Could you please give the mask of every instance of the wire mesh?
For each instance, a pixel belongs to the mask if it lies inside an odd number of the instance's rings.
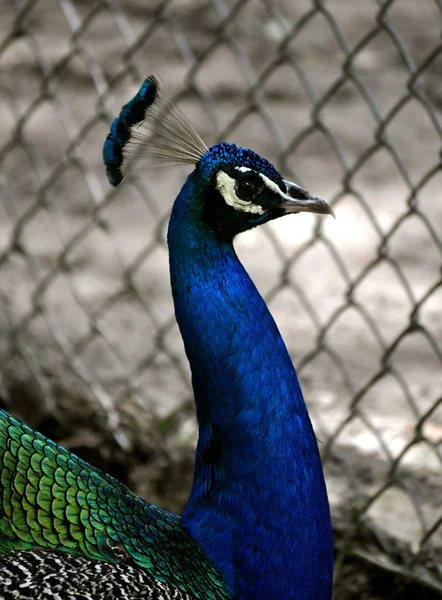
[[[130,451],[140,411],[163,424],[192,405],[191,387],[168,288],[165,229],[170,208],[185,174],[180,168],[150,171],[134,167],[121,190],[108,189],[101,160],[101,147],[112,118],[150,72],[162,74],[166,86],[209,143],[224,139],[248,146],[274,161],[282,172],[328,200],[335,208],[337,223],[306,216],[286,219],[240,237],[236,247],[278,321],[298,369],[322,451],[337,539],[337,578],[348,555],[442,592],[442,511],[440,505],[442,458],[442,297],[441,106],[440,69],[442,65],[440,31],[442,4],[437,0],[396,0],[353,3],[351,11],[339,0],[172,0],[145,3],[135,0],[11,0],[2,8],[0,55],[0,166],[0,300],[1,392],[10,408],[26,387],[25,402],[38,396],[45,412],[55,413],[81,397],[104,421],[104,428],[124,452]],[[195,439],[195,426],[187,424],[186,437]]]

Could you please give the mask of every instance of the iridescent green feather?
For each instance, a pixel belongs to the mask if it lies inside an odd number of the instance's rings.
[[[0,410],[0,554],[31,549],[54,550],[102,561],[117,563],[129,557],[142,568],[148,570],[153,577],[185,592],[194,598],[215,599],[230,599],[220,578],[197,545],[180,525],[179,517],[158,508],[131,493],[127,488],[113,478],[99,471],[47,438]]]

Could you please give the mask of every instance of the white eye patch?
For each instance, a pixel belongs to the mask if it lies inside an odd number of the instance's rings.
[[[228,175],[224,171],[219,171],[216,176],[216,188],[221,194],[228,205],[239,211],[263,215],[265,210],[260,206],[251,202],[242,200],[238,197],[235,191],[236,180]],[[243,167],[239,167],[238,171],[246,168]]]

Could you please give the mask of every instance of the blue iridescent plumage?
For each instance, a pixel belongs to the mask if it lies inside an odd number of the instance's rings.
[[[222,142],[210,148],[210,151],[203,155],[200,159],[198,164],[202,177],[210,178],[214,172],[223,166],[239,166],[248,167],[263,174],[276,183],[280,183],[284,180],[272,164],[263,157],[248,148],[242,148],[235,145]]]
[[[0,480],[7,482],[12,473],[11,488],[5,487],[4,502],[17,502],[13,510],[6,506],[5,514],[17,515],[17,528],[24,527],[31,509],[41,518],[41,508],[12,489],[16,468],[21,488],[25,476],[35,497],[50,512],[53,506],[50,494],[56,490],[56,514],[43,515],[51,526],[53,519],[59,526],[63,547],[57,546],[53,530],[47,531],[47,543],[37,530],[37,541],[72,554],[64,563],[69,566],[71,598],[83,598],[72,576],[102,559],[115,563],[106,576],[113,593],[119,584],[122,597],[228,600],[331,600],[333,566],[333,539],[328,501],[317,444],[293,364],[276,325],[264,301],[236,255],[232,241],[237,234],[290,213],[306,212],[334,214],[325,202],[284,178],[268,161],[252,151],[224,142],[209,149],[180,112],[160,99],[158,81],[149,77],[113,123],[102,152],[110,184],[118,186],[124,175],[128,158],[140,153],[150,157],[196,164],[174,202],[168,232],[170,276],[176,318],[190,365],[199,430],[192,491],[181,519],[134,497],[125,487],[42,439],[44,456],[54,456],[55,482],[51,486],[52,466],[46,464],[42,474],[23,468],[23,451],[21,464],[11,459],[9,447],[17,448],[17,440],[32,450],[31,433],[4,416],[6,431],[0,427],[0,456],[4,439],[6,473]],[[0,565],[14,573],[14,559],[27,569],[54,569],[56,555],[42,560],[40,544],[32,545],[36,533],[12,542],[15,532],[8,520],[0,521]],[[2,530],[10,550],[17,549],[17,558],[1,558]],[[63,518],[65,508],[75,525],[75,541],[69,538]],[[56,487],[66,479],[74,489],[66,498]],[[75,496],[75,478],[70,471],[78,474],[80,492]],[[90,501],[92,521],[87,516],[85,497]],[[89,592],[95,589],[92,574]],[[92,487],[85,496],[85,482]]]

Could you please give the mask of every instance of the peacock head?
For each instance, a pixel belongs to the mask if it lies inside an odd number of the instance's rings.
[[[284,179],[271,163],[261,156],[249,149],[239,147],[234,144],[220,143],[207,151],[197,163],[196,172],[205,184],[205,209],[204,213],[212,228],[235,234],[290,213],[308,212],[334,215],[333,210],[324,200],[311,194],[299,185]]]
[[[103,156],[109,182],[115,186],[121,184],[129,157],[142,156],[159,160],[162,164],[191,163],[196,166],[192,176],[198,187],[198,193],[188,200],[197,203],[200,214],[211,228],[230,237],[266,222],[290,213],[308,212],[334,215],[333,210],[325,201],[296,184],[283,179],[271,163],[251,150],[226,143],[220,143],[209,149],[197,132],[178,109],[161,94],[157,79],[152,76],[145,80],[136,96],[125,105],[113,123],[104,145]]]

